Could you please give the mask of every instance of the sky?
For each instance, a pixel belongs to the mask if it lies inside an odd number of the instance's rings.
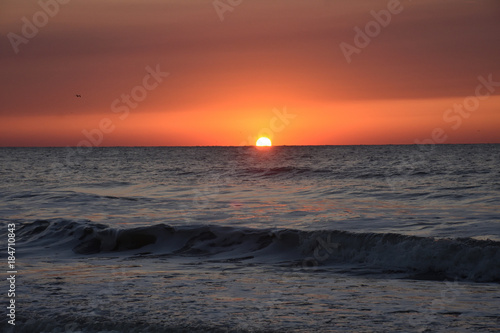
[[[335,145],[445,143],[500,143],[500,0],[263,0],[84,0],[52,0],[30,1],[5,0],[0,3],[0,146],[158,146],[253,145],[259,136],[269,136],[275,145]]]

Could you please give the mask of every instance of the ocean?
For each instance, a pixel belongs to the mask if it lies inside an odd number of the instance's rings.
[[[499,332],[500,322],[500,144],[474,145],[301,146],[244,147],[0,148],[1,244],[4,272],[1,332],[445,332]],[[8,306],[14,300],[14,319]],[[8,294],[14,282],[15,296]],[[8,253],[8,244],[16,253]]]

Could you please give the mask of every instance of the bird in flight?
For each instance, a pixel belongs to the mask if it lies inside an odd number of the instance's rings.
[[[81,95],[80,94],[76,94],[76,97],[81,98]]]

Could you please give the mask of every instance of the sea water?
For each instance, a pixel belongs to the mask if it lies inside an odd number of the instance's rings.
[[[500,144],[462,145],[242,147],[0,148],[1,244],[6,272],[8,225],[15,225],[16,313],[14,328],[5,309],[0,322],[2,331],[23,332],[350,332],[495,331],[500,325]]]

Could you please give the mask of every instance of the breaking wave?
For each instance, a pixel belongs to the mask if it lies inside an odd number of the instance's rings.
[[[443,238],[421,237],[390,233],[357,233],[334,230],[305,231],[290,229],[258,229],[207,225],[171,226],[163,224],[121,229],[85,221],[73,221],[61,219],[39,220],[29,223],[18,224],[16,232],[18,247],[25,252],[38,253],[55,253],[82,256],[118,254],[143,258],[150,256],[166,256],[173,259],[177,257],[194,257],[209,260],[287,265],[308,269],[312,267],[324,269],[340,269],[347,273],[364,268],[378,273],[401,275],[408,278],[436,280],[455,279],[479,282],[500,282],[500,242],[467,238]]]

